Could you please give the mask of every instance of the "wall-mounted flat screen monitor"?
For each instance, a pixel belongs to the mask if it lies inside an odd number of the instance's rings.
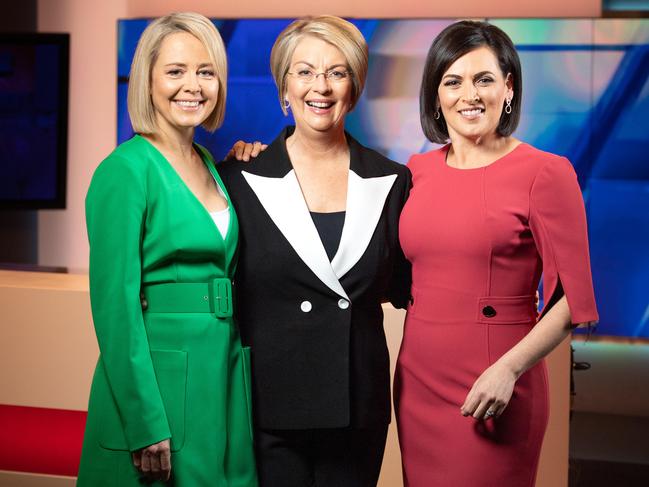
[[[67,137],[69,58],[69,34],[0,34],[0,209],[65,208],[66,198]]]
[[[598,334],[649,338],[649,156],[649,19],[487,19],[508,33],[519,51],[523,73],[523,100],[521,120],[515,136],[541,149],[568,157],[576,169],[587,206],[593,279],[601,319]],[[346,117],[346,128],[358,141],[404,164],[410,155],[434,149],[421,130],[419,112],[419,90],[427,51],[436,35],[455,20],[449,19],[350,19],[364,34],[370,48],[369,69],[364,93],[354,111]],[[198,130],[196,140],[209,148],[217,159],[224,156],[236,140],[271,142],[291,118],[283,116],[269,66],[270,50],[277,36],[291,19],[231,19],[213,21],[225,41],[229,62],[228,96],[224,126],[213,134]],[[129,69],[136,44],[149,19],[119,22],[118,107],[118,143],[133,136],[125,104]]]

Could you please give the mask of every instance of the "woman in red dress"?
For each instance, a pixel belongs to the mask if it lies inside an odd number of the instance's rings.
[[[548,415],[548,385],[543,358],[569,334],[572,327],[598,320],[591,281],[585,212],[575,173],[568,159],[535,149],[511,136],[519,121],[521,101],[521,64],[511,40],[501,29],[484,22],[463,21],[449,26],[435,39],[427,57],[421,89],[421,123],[429,141],[450,144],[428,153],[413,156],[408,164],[413,176],[413,187],[400,219],[400,245],[413,266],[413,287],[396,374],[395,394],[405,485],[413,487],[533,486]],[[535,293],[543,273],[545,307],[537,318]]]

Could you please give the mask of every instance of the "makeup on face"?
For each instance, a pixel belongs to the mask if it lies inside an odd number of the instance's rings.
[[[219,87],[219,83],[207,50],[203,44],[191,34],[182,32],[169,35],[162,42],[157,59],[152,69],[151,82],[151,95],[159,126],[183,131],[194,128],[204,122],[215,108]]]
[[[509,76],[502,73],[496,57],[492,50],[486,47],[481,47],[471,51],[458,59],[450,66],[443,75],[438,90],[439,107],[445,119],[450,135],[471,138],[482,138],[495,134],[497,129],[506,100],[514,95]]]
[[[344,125],[344,118],[348,111],[351,102],[352,84],[351,75],[345,57],[339,49],[325,41],[312,36],[306,36],[298,42],[292,57],[287,82],[286,96],[291,108],[297,127],[312,129],[320,132],[340,128]],[[313,77],[310,81],[304,79],[308,77]]]

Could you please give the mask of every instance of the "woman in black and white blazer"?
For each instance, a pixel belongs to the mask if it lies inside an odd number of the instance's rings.
[[[361,33],[351,24],[337,17],[322,16],[295,21],[278,36],[271,55],[271,66],[284,112],[292,110],[297,126],[285,128],[268,148],[250,164],[230,160],[218,166],[240,218],[240,256],[235,282],[238,318],[244,343],[251,347],[257,458],[261,486],[277,487],[310,486],[363,487],[377,485],[390,415],[389,359],[383,328],[382,302],[388,300],[404,308],[409,294],[409,268],[398,244],[398,219],[411,185],[409,170],[360,144],[344,131],[345,115],[353,108],[362,91],[367,70],[367,46]]]

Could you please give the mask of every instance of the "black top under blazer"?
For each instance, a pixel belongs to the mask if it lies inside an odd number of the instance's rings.
[[[240,220],[240,249],[238,269],[235,278],[236,313],[243,342],[251,347],[254,416],[257,427],[265,429],[298,429],[376,426],[390,422],[390,389],[389,358],[383,326],[382,302],[389,300],[397,307],[405,307],[409,298],[410,268],[399,246],[398,221],[412,182],[409,169],[363,146],[346,134],[351,155],[345,220],[339,248],[331,262],[327,256],[302,194],[286,148],[286,138],[292,134],[294,127],[287,127],[267,149],[250,163],[231,160],[220,164],[218,169],[227,187]]]

